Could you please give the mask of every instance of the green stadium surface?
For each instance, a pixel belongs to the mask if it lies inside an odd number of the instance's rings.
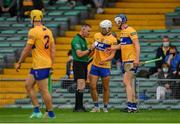
[[[6,109],[2,108],[1,110],[0,108],[0,123],[58,123],[107,123],[176,123],[180,122],[180,120],[179,116],[180,110],[141,110],[137,113],[128,113],[120,112],[120,110],[110,110],[109,113],[102,113],[104,112],[96,113],[92,113],[88,112],[84,113],[76,113],[69,109],[57,109],[55,110],[56,114],[56,118],[54,119],[30,119],[29,117],[32,111],[31,109],[18,109],[20,108],[12,109],[13,108]]]

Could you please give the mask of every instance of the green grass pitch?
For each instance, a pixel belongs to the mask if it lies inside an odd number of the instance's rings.
[[[180,122],[180,116],[179,118],[180,112],[180,110],[142,110],[137,113],[124,113],[119,111],[118,109],[114,110],[110,110],[109,113],[102,113],[104,112],[96,113],[92,113],[88,112],[84,113],[75,113],[71,111],[73,110],[67,109],[55,109],[56,117],[55,119],[29,119],[29,117],[32,111],[32,109],[8,108],[9,109],[1,108],[0,111],[0,123],[21,123],[19,122],[26,123],[36,123],[46,122],[51,123],[55,122],[68,123],[74,122],[75,123],[95,123],[93,122],[100,123],[104,123],[102,122],[111,123],[121,123],[119,122],[126,123],[138,123],[142,122],[147,123],[155,123],[153,122],[160,123],[167,123]]]

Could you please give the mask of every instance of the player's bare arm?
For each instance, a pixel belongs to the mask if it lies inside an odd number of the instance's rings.
[[[110,52],[115,51],[121,49],[121,45],[119,43],[118,45],[114,45],[106,49],[105,48],[105,53],[112,53]]]
[[[139,40],[137,39],[133,39],[133,43],[135,47],[136,53],[136,58],[134,62],[134,66],[137,67],[139,65],[140,51],[140,47]]]
[[[116,51],[111,51],[110,55],[106,58],[98,63],[101,64],[101,65],[108,61],[110,61],[114,58],[115,54]]]
[[[20,58],[17,64],[16,63],[16,67],[15,67],[17,72],[18,72],[21,66],[21,64],[28,55],[32,48],[32,45],[30,44],[26,44],[26,46],[23,50],[21,54]]]
[[[114,50],[118,50],[122,47],[121,46],[119,43],[118,45],[114,45],[109,49]]]

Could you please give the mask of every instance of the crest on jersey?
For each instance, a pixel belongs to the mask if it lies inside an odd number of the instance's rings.
[[[95,48],[99,50],[103,51],[107,48],[112,46],[108,44],[106,44],[102,42],[95,41]]]
[[[134,32],[130,33],[131,36],[133,36],[137,34],[137,32]]]

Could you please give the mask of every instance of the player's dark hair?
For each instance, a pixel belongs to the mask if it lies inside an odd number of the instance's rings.
[[[91,29],[91,25],[87,24],[84,24],[80,27],[84,28],[82,27],[90,27]]]

